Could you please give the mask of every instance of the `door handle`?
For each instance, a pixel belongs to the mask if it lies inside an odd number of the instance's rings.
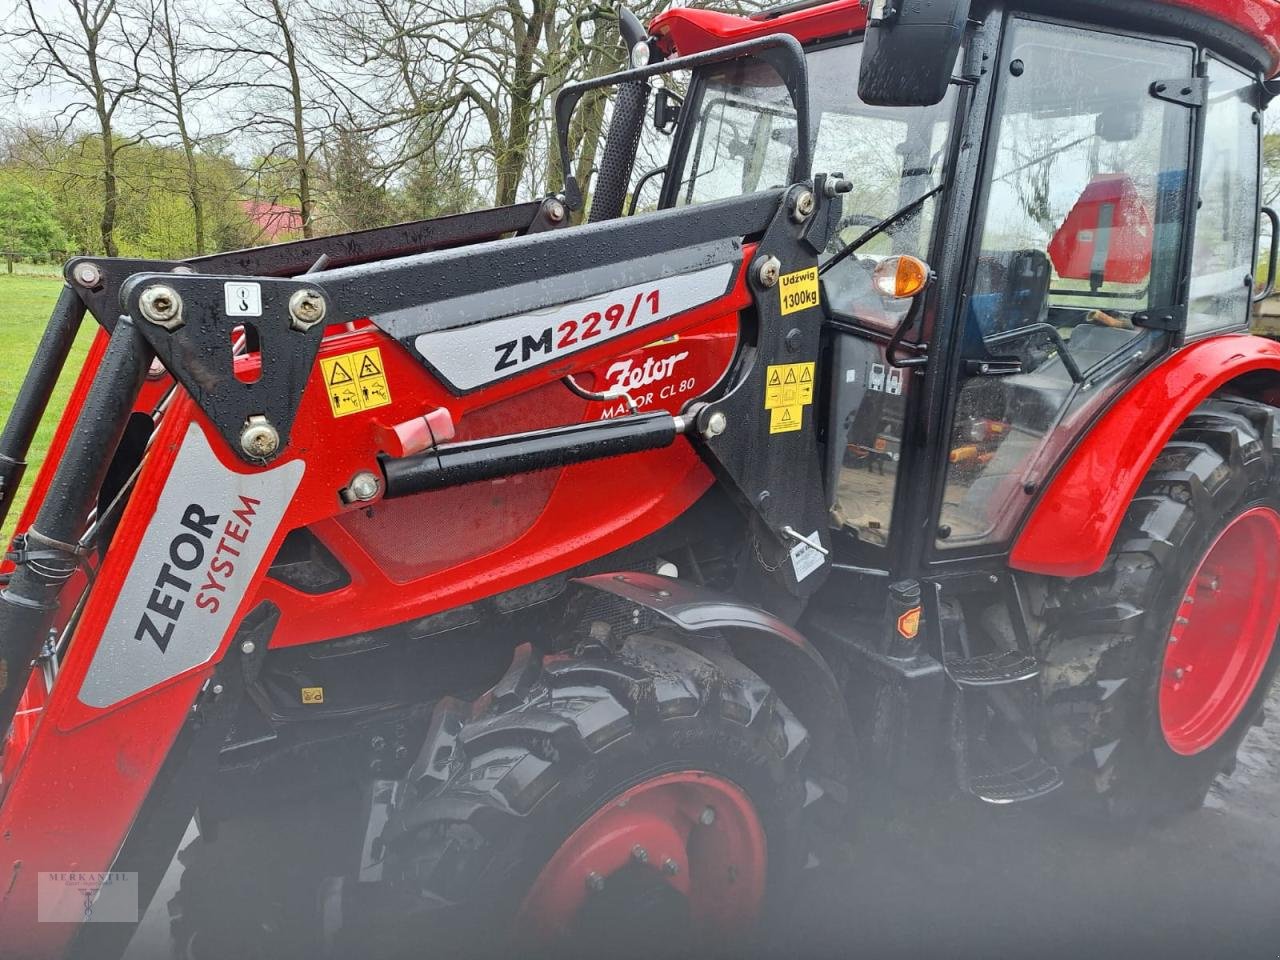
[[[965,373],[971,377],[988,376],[1008,376],[1021,374],[1025,372],[1024,364],[1020,359],[1012,358],[990,358],[992,359],[980,360],[971,359],[965,361]]]

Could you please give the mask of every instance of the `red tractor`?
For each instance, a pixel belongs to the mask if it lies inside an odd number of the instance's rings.
[[[919,790],[952,783],[991,805],[1059,797],[1079,811],[1130,823],[1197,807],[1257,716],[1276,669],[1280,607],[1280,344],[1246,335],[1259,272],[1261,119],[1280,60],[1280,4],[1273,0],[837,0],[795,3],[748,18],[689,8],[620,23],[630,68],[561,90],[555,109],[563,157],[575,107],[586,93],[616,87],[610,129],[588,206],[566,163],[563,190],[538,202],[174,263],[78,257],[0,441],[0,503],[10,504],[33,433],[85,312],[100,326],[8,554],[0,611],[0,933],[5,957],[118,956],[137,920],[195,816],[171,917],[179,957],[369,956],[500,949],[514,936],[549,946],[733,944],[787,897],[797,872],[848,837],[869,785]],[[671,137],[657,211],[634,216],[637,144],[649,126]]]

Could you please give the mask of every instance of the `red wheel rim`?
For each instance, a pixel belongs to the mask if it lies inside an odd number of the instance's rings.
[[[1165,741],[1174,752],[1187,757],[1212,747],[1236,722],[1253,693],[1273,647],[1280,624],[1280,595],[1275,578],[1280,566],[1280,515],[1270,508],[1258,507],[1239,515],[1215,540],[1187,585],[1170,634],[1164,660],[1159,696],[1160,718]]]
[[[626,868],[646,868],[686,899],[691,921],[700,934],[723,937],[744,935],[756,919],[764,896],[767,865],[766,838],[753,806],[743,791],[731,782],[704,772],[690,771],[665,774],[636,785],[596,812],[567,839],[539,875],[519,909],[518,926],[543,942],[565,937],[595,890],[607,884],[610,876]]]

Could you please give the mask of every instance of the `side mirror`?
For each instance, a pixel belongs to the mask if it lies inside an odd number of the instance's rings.
[[[868,19],[859,80],[859,96],[865,103],[876,106],[934,106],[946,96],[955,63],[961,47],[970,8],[970,0],[864,0],[868,7]]]
[[[683,100],[681,96],[663,87],[655,91],[653,111],[653,125],[656,131],[663,135],[670,135],[674,130],[678,121]]]

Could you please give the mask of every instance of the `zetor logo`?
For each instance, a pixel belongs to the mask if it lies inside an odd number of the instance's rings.
[[[683,352],[658,359],[647,357],[642,366],[637,366],[629,359],[619,361],[611,365],[606,372],[610,388],[615,390],[634,391],[672,375],[677,365],[689,356],[688,352]]]
[[[260,500],[240,495],[240,506],[218,531],[221,515],[207,513],[201,505],[192,503],[187,506],[181,519],[182,530],[171,539],[168,548],[168,561],[162,564],[135,633],[136,640],[151,639],[163,654],[166,649],[194,591],[194,606],[210,613],[217,612],[224,598],[220,597],[234,572],[241,552],[237,545],[243,545],[249,537]]]

